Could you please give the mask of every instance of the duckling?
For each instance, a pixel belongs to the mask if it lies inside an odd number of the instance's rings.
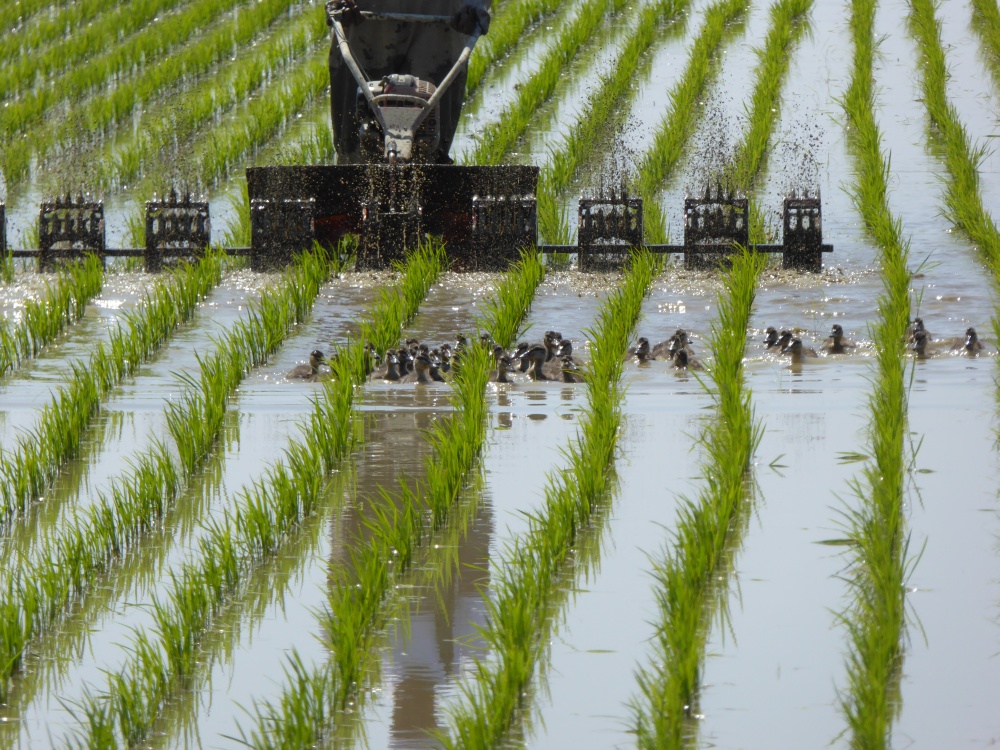
[[[910,348],[918,359],[925,359],[936,354],[936,350],[929,345],[930,337],[925,330],[917,330],[913,334],[912,340]]]
[[[833,354],[839,354],[848,353],[848,350],[855,348],[855,344],[843,338],[844,334],[841,324],[833,324],[830,337],[821,345],[820,350]]]
[[[440,350],[436,348],[429,353],[429,357],[431,364],[430,374],[432,379],[437,382],[443,382],[446,380],[443,373],[448,371],[442,358]]]
[[[508,375],[516,371],[512,360],[508,355],[504,354],[497,359],[495,370],[491,371],[489,378],[490,382],[503,383],[510,383]]]
[[[304,380],[308,382],[317,382],[319,375],[319,366],[326,363],[325,357],[322,351],[318,350],[314,350],[310,353],[308,364],[300,364],[288,371],[285,376],[288,379],[293,379]]]
[[[364,363],[366,376],[369,376],[378,369],[381,357],[373,344],[369,342],[364,345]]]
[[[381,379],[388,381],[396,382],[400,380],[402,376],[399,365],[399,360],[396,354],[391,351],[387,353],[386,362],[386,371],[380,374]]]
[[[765,337],[763,341],[765,350],[771,350],[777,344],[779,336],[777,330],[773,327],[768,327],[765,332]]]
[[[414,371],[403,376],[400,380],[401,383],[431,383],[430,370],[431,365],[430,360],[426,355],[420,354],[414,359]]]
[[[521,373],[526,373],[530,364],[530,360],[524,358],[524,354],[532,347],[527,341],[519,342],[511,358],[518,360],[519,364],[518,367]]]
[[[907,341],[912,344],[916,342],[917,335],[920,331],[926,334],[926,343],[929,343],[932,339],[930,332],[925,329],[924,322],[921,317],[916,317],[907,329]]]
[[[537,345],[528,349],[521,357],[522,363],[526,360],[528,361],[527,374],[533,380],[549,380],[543,370],[543,366],[547,359],[547,351],[545,346],[541,345]]]
[[[704,370],[703,365],[694,357],[688,354],[687,348],[679,348],[673,358],[673,367],[678,370],[686,369],[691,370]]]
[[[966,331],[964,341],[956,344],[952,346],[952,351],[959,351],[970,356],[978,356],[979,352],[985,348],[973,327],[969,327]]]
[[[781,331],[781,333],[777,340],[772,345],[767,347],[766,351],[780,354],[785,353],[789,346],[793,338],[793,334],[788,330],[786,329]]]
[[[676,351],[682,348],[686,349],[689,355],[693,355],[694,351],[690,344],[690,338],[688,334],[684,329],[678,328],[670,338],[653,346],[652,351],[653,357],[657,359],[665,359],[672,358]]]
[[[413,372],[414,368],[414,356],[410,353],[408,349],[404,347],[400,347],[397,351],[397,355],[398,359],[400,372],[404,375]]]
[[[543,340],[543,344],[547,353],[546,361],[549,361],[556,357],[562,340],[561,334],[554,331],[547,331]]]
[[[791,357],[792,363],[802,363],[806,357],[817,357],[816,351],[809,347],[805,347],[800,338],[792,338],[790,345],[781,353]]]
[[[637,346],[629,353],[635,356],[637,360],[641,365],[657,359],[652,355],[649,340],[645,337],[641,337],[638,339]]]
[[[568,354],[560,357],[562,381],[568,383],[581,383],[586,381],[583,376],[579,371],[577,363],[573,360],[572,356]]]

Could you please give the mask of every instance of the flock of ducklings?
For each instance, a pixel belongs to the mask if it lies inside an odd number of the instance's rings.
[[[917,358],[925,358],[937,355],[943,351],[970,356],[978,356],[985,348],[974,327],[968,327],[964,336],[945,340],[932,344],[932,337],[925,327],[922,318],[916,317],[907,329],[907,346]],[[790,356],[793,362],[802,362],[805,358],[818,356],[816,350],[805,345],[788,330],[784,330],[779,334],[774,327],[768,327],[765,333],[764,345],[766,351],[782,355]],[[830,336],[820,345],[820,351],[827,354],[849,354],[858,347],[855,343],[845,339],[842,325],[833,324]]]
[[[489,379],[494,382],[507,383],[524,378],[534,381],[556,381],[575,383],[583,381],[580,364],[573,355],[573,343],[555,331],[547,331],[541,343],[520,342],[514,351],[508,352],[485,333],[480,336],[478,344],[489,349],[493,354],[494,366]],[[459,335],[455,344],[445,343],[433,349],[415,339],[409,339],[402,345],[387,352],[383,362],[373,346],[366,345],[370,380],[403,383],[427,383],[446,380],[461,364],[462,359],[470,344],[465,335]],[[320,371],[321,366],[327,363],[323,352],[316,350],[310,353],[309,363],[296,366],[285,375],[287,379],[315,382],[330,376]]]
[[[502,384],[522,380],[575,383],[584,381],[581,364],[573,355],[573,343],[555,331],[547,331],[540,343],[521,342],[510,353],[494,342],[488,333],[481,334],[478,344],[491,350],[495,361],[489,380]],[[412,338],[396,349],[388,351],[383,362],[372,345],[366,345],[370,380],[401,383],[445,381],[460,364],[463,355],[470,345],[466,336],[459,335],[455,344],[445,343],[433,349]],[[629,349],[628,356],[641,364],[657,361],[669,361],[675,369],[704,370],[695,355],[690,336],[684,329],[678,329],[668,339],[654,345],[645,337],[640,337],[635,347]],[[778,331],[773,327],[767,327],[763,343],[766,352],[790,358],[794,364],[819,355],[815,349],[806,345],[789,330]],[[935,344],[918,316],[908,330],[908,346],[919,359],[934,356],[941,348]],[[287,379],[315,382],[330,376],[319,369],[327,363],[323,351],[313,350],[307,364],[298,365],[286,374]],[[985,348],[974,328],[968,327],[964,337],[939,343],[953,353],[976,356]],[[830,336],[819,346],[824,354],[849,354],[858,347],[855,343],[846,339],[841,324],[833,324]]]

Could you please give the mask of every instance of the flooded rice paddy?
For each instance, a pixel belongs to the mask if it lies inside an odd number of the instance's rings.
[[[722,605],[711,621],[693,747],[849,747],[841,701],[847,689],[847,632],[837,615],[849,607],[844,513],[861,502],[850,487],[861,467],[846,457],[865,450],[874,362],[871,334],[883,290],[877,255],[848,192],[856,179],[839,102],[850,75],[852,48],[846,3],[815,3],[794,53],[757,198],[773,227],[779,226],[781,198],[792,189],[819,189],[823,198],[824,240],[835,245],[820,275],[784,272],[773,262],[762,275],[747,336],[746,379],[764,433],[754,461],[751,511],[718,578]],[[877,12],[877,115],[891,159],[889,202],[911,244],[913,306],[936,339],[933,356],[909,361],[907,543],[913,566],[907,581],[907,627],[891,737],[893,748],[989,747],[1000,741],[1000,563],[996,287],[978,252],[943,216],[942,155],[931,147],[918,78],[919,51],[906,25],[907,2],[885,0]],[[528,722],[508,740],[511,748],[633,748],[630,702],[637,697],[636,669],[650,661],[656,611],[651,569],[672,535],[681,501],[696,498],[704,483],[699,435],[715,413],[699,374],[632,360],[625,367],[624,423],[615,464],[617,487],[608,509],[579,540],[580,570],[562,580],[564,606],[551,629],[541,669],[527,694]],[[583,385],[520,380],[488,386],[489,428],[486,449],[451,522],[435,536],[394,590],[395,612],[379,641],[379,667],[330,747],[434,748],[477,658],[487,658],[479,634],[502,552],[543,506],[546,479],[561,468],[587,402]],[[154,625],[153,608],[206,532],[301,430],[319,386],[283,377],[313,350],[347,342],[393,274],[344,272],[322,287],[310,317],[234,393],[217,447],[157,528],[62,617],[55,631],[31,643],[0,712],[0,747],[65,747],[80,729],[79,707],[126,662],[135,630]],[[446,384],[367,383],[355,404],[359,441],[326,491],[320,508],[219,614],[199,651],[198,670],[168,704],[148,745],[156,747],[234,747],[256,702],[279,700],[292,649],[310,666],[327,662],[317,614],[326,601],[331,561],[348,561],[374,499],[422,479],[431,452],[425,435],[453,412]],[[41,540],[72,524],[166,430],[165,404],[180,397],[183,381],[278,277],[231,269],[161,350],[113,392],[87,429],[79,458],[66,463],[42,501],[0,530],[0,577],[37,555]],[[35,427],[42,406],[156,279],[112,266],[82,321],[0,381],[0,447],[8,452]],[[661,197],[672,236],[680,239],[683,197],[724,166],[741,138],[758,47],[767,33],[770,4],[759,3],[728,34],[690,149]],[[682,71],[708,2],[695,1],[687,17],[657,42],[609,141],[563,201],[570,213],[579,194],[627,171],[651,141],[671,88]],[[947,92],[975,143],[995,137],[1000,101],[965,2],[942,0],[938,11],[951,72]],[[691,332],[696,356],[711,364],[707,342],[718,315],[719,278],[714,273],[685,271],[675,261],[655,280],[634,335],[663,341],[679,326]],[[551,269],[532,302],[523,339],[558,329],[584,361],[598,310],[620,276]],[[568,68],[564,90],[546,104],[533,131],[519,145],[516,160],[544,165],[627,31],[630,15],[610,22],[605,35]],[[403,334],[435,345],[476,330],[476,314],[496,287],[496,274],[442,275]],[[471,152],[478,128],[498,118],[574,6],[546,18],[483,84],[456,139],[455,154]],[[820,356],[797,365],[763,350],[765,327],[790,328],[817,349],[837,322],[858,345],[851,355]],[[42,295],[46,278],[21,267],[12,283],[0,286],[0,309],[9,322],[17,321],[25,299]],[[36,210],[43,178],[7,193],[8,238],[24,236]],[[1000,199],[1000,157],[988,151],[980,166],[983,200],[989,208]],[[134,197],[125,192],[109,200],[109,244],[119,244]],[[217,240],[232,212],[227,182],[210,195]],[[975,359],[949,351],[971,325],[987,346]],[[323,123],[321,100],[301,115]]]

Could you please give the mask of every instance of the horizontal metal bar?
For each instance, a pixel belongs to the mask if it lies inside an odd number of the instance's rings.
[[[143,257],[147,251],[142,248],[107,248],[100,254],[104,257]],[[15,258],[37,258],[41,251],[37,249],[16,249],[7,251],[9,255]],[[180,250],[170,249],[157,252],[158,256],[163,258],[182,257],[187,257],[197,252],[196,250]],[[235,247],[222,247],[218,248],[227,254],[237,256],[248,255],[252,252],[250,246],[239,246]],[[84,253],[84,251],[61,249],[53,249],[48,252],[52,257],[69,257]]]
[[[654,253],[675,254],[699,254],[730,253],[736,249],[731,245],[700,245],[690,247],[683,245],[651,244],[638,247]],[[833,246],[829,244],[791,249],[779,244],[748,245],[750,251],[769,253],[806,252],[818,250],[825,253],[833,252]],[[581,248],[576,245],[537,245],[538,251],[544,253],[581,253]],[[599,245],[590,247],[586,252],[593,253],[626,253],[633,249],[633,246],[619,245],[613,245],[603,246]]]

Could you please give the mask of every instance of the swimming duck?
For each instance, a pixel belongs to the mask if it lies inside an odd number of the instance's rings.
[[[985,348],[973,327],[969,327],[966,331],[964,341],[957,343],[952,347],[952,351],[959,351],[970,356],[978,356],[979,352]]]
[[[511,382],[507,376],[511,373],[516,372],[512,359],[508,355],[504,354],[496,360],[496,368],[491,371],[489,379],[492,382],[503,383],[507,383]]]
[[[526,372],[532,380],[550,380],[544,372],[543,367],[547,359],[548,354],[545,346],[541,345],[536,345],[531,347],[522,355],[521,359],[522,363],[527,359],[528,365]]]
[[[917,330],[913,334],[910,348],[918,359],[924,359],[935,354],[935,350],[929,346],[930,337],[925,330]]]
[[[703,365],[694,357],[688,354],[688,350],[682,347],[678,349],[673,358],[673,365],[675,369],[680,370],[684,369],[693,370],[704,370]]]
[[[907,341],[912,344],[916,342],[917,334],[923,332],[926,336],[926,343],[929,343],[932,339],[931,334],[925,329],[924,322],[921,317],[916,317],[907,329]]]
[[[684,329],[678,328],[670,338],[653,346],[651,352],[654,359],[665,359],[672,358],[677,351],[682,348],[686,349],[689,355],[693,355],[694,351],[690,344],[690,338],[688,334]]]
[[[429,357],[423,354],[419,354],[414,360],[414,371],[401,376],[399,383],[428,383],[432,382],[430,375],[431,363]]]
[[[855,344],[843,338],[844,334],[841,324],[833,324],[830,337],[820,346],[821,350],[833,354],[840,354],[847,353],[847,350],[855,348]]]
[[[322,351],[318,350],[314,350],[310,353],[308,364],[300,364],[288,371],[285,376],[288,379],[294,379],[305,380],[308,382],[317,382],[319,375],[319,366],[326,363],[325,357]]]
[[[442,373],[448,373],[451,369],[451,346],[447,343],[443,343],[439,349],[439,353],[440,363],[439,368]]]
[[[571,355],[565,355],[560,358],[561,370],[561,378],[563,382],[570,383],[580,383],[585,382],[584,376],[580,373],[578,365],[573,359]]]
[[[640,337],[638,340],[637,345],[630,353],[636,357],[639,363],[647,363],[656,359],[656,357],[652,355],[649,340],[645,337]]]
[[[809,347],[805,347],[800,339],[796,337],[792,339],[789,345],[782,353],[791,357],[792,363],[801,363],[806,357],[817,357],[816,351]]]
[[[766,351],[773,353],[785,353],[793,338],[792,332],[786,329],[781,331],[780,335],[774,343],[767,347]]]
[[[381,379],[394,382],[399,381],[402,376],[400,369],[398,356],[390,350],[387,354],[385,371],[378,374]]]
[[[765,332],[765,337],[763,341],[766,350],[770,350],[777,344],[779,336],[777,330],[773,327],[768,327]]]
[[[543,343],[547,353],[546,361],[550,361],[557,356],[562,341],[562,337],[560,333],[553,331],[547,331],[544,336]]]
[[[530,364],[530,360],[524,358],[524,354],[532,347],[527,341],[523,341],[519,342],[512,356],[515,359],[519,361],[519,369],[521,373],[526,373]]]

